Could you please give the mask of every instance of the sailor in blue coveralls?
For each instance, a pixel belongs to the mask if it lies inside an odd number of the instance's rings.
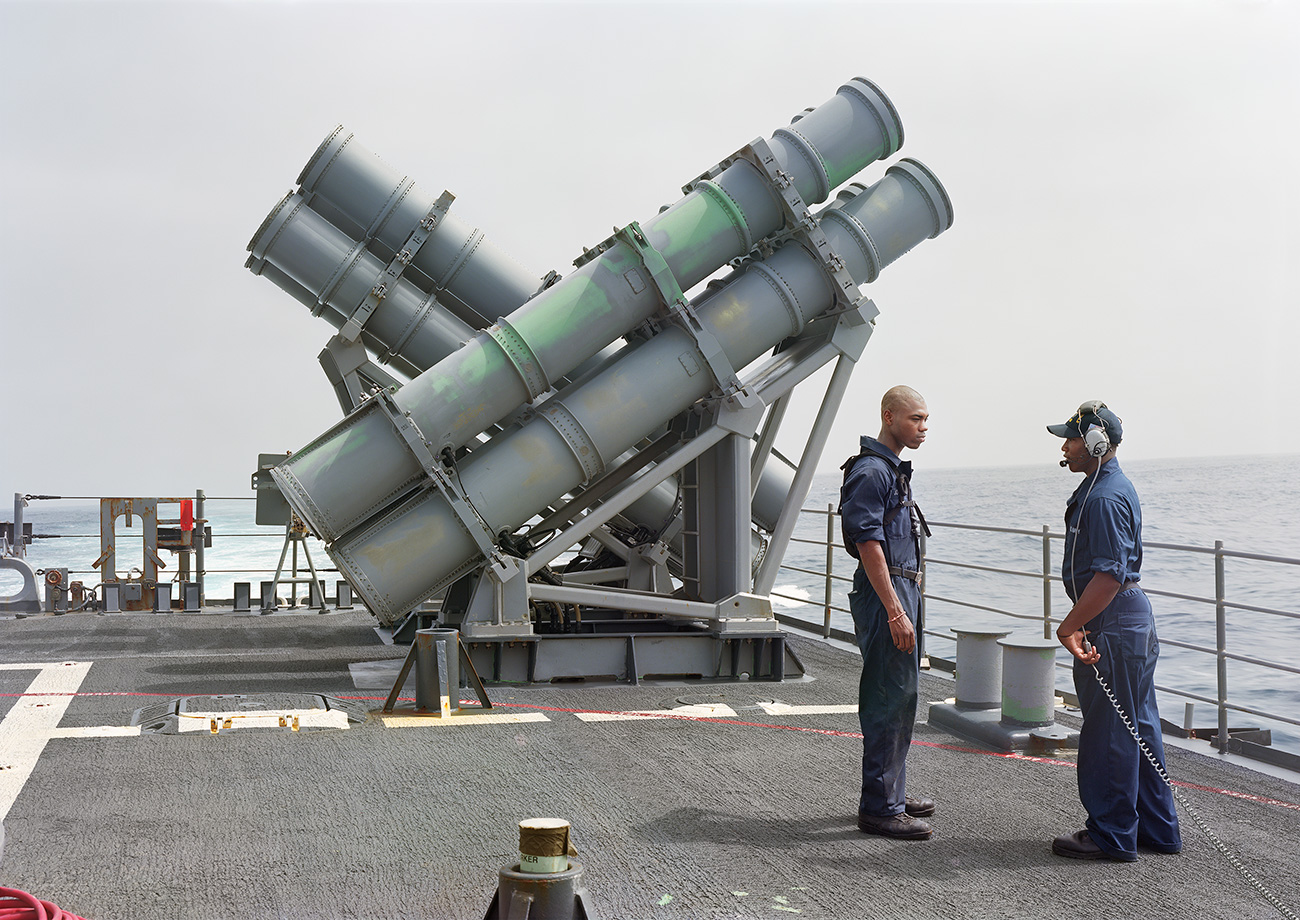
[[[858,825],[863,832],[904,839],[925,839],[932,835],[930,824],[922,819],[935,811],[934,801],[906,796],[906,762],[916,716],[922,628],[918,541],[924,522],[911,496],[911,462],[899,459],[904,448],[918,449],[927,431],[928,410],[922,397],[909,387],[894,387],[885,394],[881,408],[882,427],[878,438],[861,437],[862,452],[845,463],[840,510],[845,548],[859,562],[848,599],[863,663],[859,694],[859,716],[863,737],[863,773]]]
[[[1181,838],[1172,792],[1145,756],[1098,682],[1099,673],[1163,770],[1164,754],[1153,680],[1159,647],[1150,602],[1138,584],[1142,557],[1140,504],[1135,489],[1114,458],[1123,433],[1120,419],[1100,401],[1089,401],[1064,424],[1047,426],[1050,433],[1064,438],[1062,467],[1087,474],[1068,503],[1062,577],[1073,606],[1057,631],[1058,638],[1074,657],[1074,681],[1083,715],[1077,767],[1079,795],[1088,816],[1085,829],[1054,839],[1053,852],[1069,858],[1134,861],[1139,846],[1167,854],[1181,851]]]

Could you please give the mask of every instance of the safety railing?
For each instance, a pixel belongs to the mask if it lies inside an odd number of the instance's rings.
[[[277,570],[282,570],[280,590],[290,606],[298,606],[300,592],[305,600],[311,599],[308,586],[298,587],[310,564],[305,555],[300,560],[299,540],[287,540],[285,525],[259,525],[253,521],[255,496],[210,496],[198,492],[207,508],[202,522],[211,526],[214,543],[205,557],[196,558],[194,568],[187,576],[199,584],[204,603],[231,604],[235,582],[251,582],[255,596],[258,581],[272,582]],[[93,562],[102,550],[102,534],[98,531],[101,496],[26,496],[42,506],[26,525],[31,542],[24,555],[40,575],[54,565],[64,569],[69,579],[100,580],[104,575]],[[115,534],[115,548],[119,559],[141,559],[144,536],[139,529],[123,526]],[[328,576],[339,577],[336,567],[318,565],[314,568],[323,581]],[[169,568],[159,572],[159,581],[178,581],[182,574]],[[311,549],[302,551],[324,557],[324,548],[310,536]],[[134,577],[141,572],[137,566],[118,572],[125,577]],[[75,507],[75,511],[50,511],[52,506]],[[279,558],[279,564],[267,566],[262,562]],[[164,552],[159,554],[170,563],[170,554]],[[5,594],[6,584],[0,584],[0,595]],[[159,524],[176,524],[160,519]]]
[[[955,635],[934,622],[937,605],[975,610],[1022,623],[1040,623],[1047,639],[1068,610],[1068,602],[1053,597],[1062,579],[1052,572],[1060,565],[1053,562],[1053,544],[1065,536],[1046,527],[1027,529],[929,521],[935,537],[922,541],[923,601],[927,636],[955,642]],[[1229,611],[1263,615],[1278,623],[1300,620],[1300,613],[1232,598],[1228,593],[1225,563],[1232,559],[1293,568],[1300,583],[1300,558],[1225,549],[1222,540],[1211,547],[1144,541],[1144,549],[1205,556],[1213,565],[1214,594],[1207,596],[1163,589],[1158,579],[1144,578],[1143,587],[1146,595],[1207,607],[1207,616],[1199,625],[1209,627],[1208,608],[1213,608],[1214,644],[1176,639],[1163,633],[1160,644],[1213,658],[1215,678],[1214,696],[1157,683],[1156,690],[1194,703],[1206,703],[1216,708],[1218,728],[1215,744],[1224,751],[1230,742],[1229,713],[1247,714],[1288,726],[1300,727],[1299,719],[1229,695],[1229,661],[1261,668],[1278,676],[1300,675],[1299,666],[1229,649]],[[803,507],[801,525],[785,558],[798,557],[804,564],[782,564],[781,571],[794,574],[806,597],[776,590],[772,597],[807,605],[818,592],[822,595],[823,623],[817,624],[780,612],[778,619],[805,629],[820,630],[823,637],[854,641],[852,631],[832,626],[836,613],[852,623],[848,607],[835,604],[837,599],[846,597],[852,582],[852,561],[842,549],[838,517],[832,504],[824,509]],[[1041,582],[1042,612],[1034,615],[937,590],[940,569]],[[939,557],[933,554],[944,530],[1031,537],[1035,545],[1023,554],[1014,551],[1008,565],[988,564]],[[1037,557],[1033,568],[1016,567],[1029,554]],[[824,551],[825,566],[815,569],[809,560],[822,558]],[[1271,630],[1255,628],[1256,633],[1267,636]],[[1069,661],[1058,661],[1058,667],[1069,668]],[[1239,646],[1250,644],[1238,634]],[[836,573],[837,560],[846,574]]]

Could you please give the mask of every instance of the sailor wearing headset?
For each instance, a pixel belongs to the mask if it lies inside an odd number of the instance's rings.
[[[1105,404],[1095,400],[1084,403],[1066,423],[1046,426],[1049,432],[1064,439],[1062,467],[1087,475],[1068,502],[1062,578],[1073,606],[1057,630],[1058,639],[1075,658],[1073,677],[1083,715],[1077,770],[1080,799],[1088,815],[1085,829],[1054,839],[1053,852],[1063,857],[1136,861],[1138,847],[1172,854],[1181,851],[1181,838],[1172,792],[1144,755],[1097,679],[1102,679],[1163,769],[1164,755],[1153,679],[1159,648],[1150,602],[1138,584],[1142,555],[1140,505],[1136,491],[1114,457],[1123,435],[1121,421]]]

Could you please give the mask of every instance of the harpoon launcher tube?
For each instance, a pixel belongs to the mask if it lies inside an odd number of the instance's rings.
[[[661,310],[664,303],[636,242],[623,236],[593,258],[402,388],[392,397],[397,411],[413,421],[433,454],[459,447],[543,393],[581,363]],[[328,543],[359,526],[422,483],[425,474],[384,408],[370,401],[271,471],[285,497],[318,537]],[[698,181],[686,196],[642,225],[644,242],[657,251],[681,290],[687,290],[782,227],[784,219],[778,194],[758,167],[740,158],[709,180]],[[768,142],[779,169],[809,203],[823,201],[832,189],[872,162],[892,154],[902,142],[902,128],[892,105],[874,85],[860,77],[842,86],[833,98],[775,134]]]
[[[548,399],[531,422],[502,433],[471,454],[459,469],[459,483],[477,513],[493,532],[516,527],[537,511],[590,478],[592,470],[632,446],[647,431],[664,424],[707,394],[716,386],[692,337],[675,325],[624,351],[621,358],[592,378]],[[425,488],[328,548],[329,554],[377,618],[390,623],[482,559],[479,549],[441,492]],[[706,299],[695,309],[700,321],[719,343],[732,367],[744,367],[834,305],[832,283],[817,258],[801,245],[787,244],[766,260],[753,263]],[[945,191],[926,167],[906,159],[890,169],[881,180],[835,210],[840,218],[821,223],[833,252],[843,253],[854,282],[864,282],[925,238],[936,236],[952,224],[952,210]]]
[[[251,254],[246,267],[274,282],[335,327],[341,329],[374,288],[387,263],[312,209],[301,195],[291,192],[273,209],[248,245]],[[403,368],[428,368],[459,348],[475,334],[475,329],[442,307],[433,293],[423,290],[403,276],[390,284],[384,296],[361,327],[359,339],[374,355],[401,356]]]
[[[321,144],[298,176],[300,191],[310,205],[358,237],[378,242],[387,252],[399,252],[409,235],[435,206],[436,199],[363,146],[342,126],[338,126]],[[431,280],[444,300],[463,303],[489,322],[511,312],[537,292],[542,282],[484,236],[482,231],[462,221],[454,204],[437,218],[437,225],[413,257],[410,266]]]
[[[269,215],[249,245],[248,269],[263,275],[302,301],[302,289],[325,299],[346,318],[360,303],[353,291],[334,291],[339,278],[356,276],[364,297],[390,257],[407,250],[401,283],[438,297],[442,304],[461,305],[484,320],[468,332],[514,310],[537,292],[542,283],[487,239],[482,231],[461,221],[448,201],[435,199],[359,144],[341,125],[322,142],[299,176],[300,190],[290,193]],[[427,219],[432,227],[418,246],[405,250],[412,233]],[[426,321],[420,313],[410,314],[388,305],[388,313],[401,312],[402,319],[416,324]],[[385,348],[409,352],[410,346],[401,340],[382,341]],[[375,254],[371,263],[356,265],[355,253],[365,250]],[[447,347],[437,358],[424,362],[423,370],[455,349]],[[279,272],[266,271],[267,264]]]

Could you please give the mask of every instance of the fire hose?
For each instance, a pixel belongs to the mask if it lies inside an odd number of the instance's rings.
[[[62,910],[55,905],[37,898],[20,890],[0,886],[0,920],[85,920],[80,917]]]

